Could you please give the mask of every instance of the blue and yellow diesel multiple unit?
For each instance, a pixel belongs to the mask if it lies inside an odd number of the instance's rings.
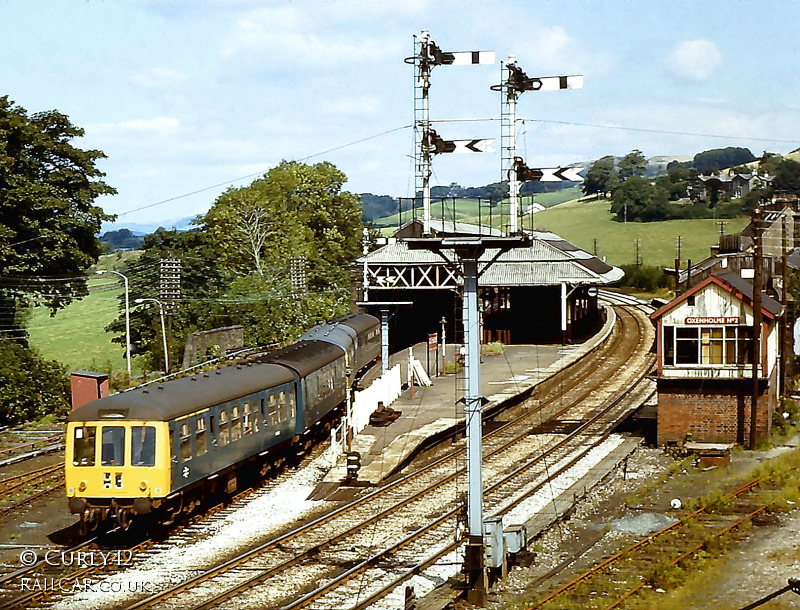
[[[75,409],[68,417],[65,472],[69,511],[80,515],[82,529],[87,531],[112,517],[125,528],[134,516],[158,511],[166,520],[192,508],[210,493],[221,491],[232,493],[237,487],[237,476],[245,465],[260,467],[262,473],[291,454],[310,446],[321,430],[327,430],[345,398],[348,385],[347,371],[358,371],[378,356],[380,350],[379,321],[367,314],[352,314],[311,330],[311,334],[327,335],[301,341],[242,365],[115,394]]]

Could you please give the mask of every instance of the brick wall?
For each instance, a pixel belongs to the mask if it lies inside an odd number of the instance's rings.
[[[661,378],[658,386],[657,443],[662,445],[672,441],[684,442],[689,434],[694,442],[732,442],[742,444],[749,443],[750,433],[750,411],[752,388],[747,379],[739,383],[713,384],[698,382],[667,380]],[[757,436],[762,439],[769,435],[772,413],[776,406],[775,384],[762,382],[757,415]]]

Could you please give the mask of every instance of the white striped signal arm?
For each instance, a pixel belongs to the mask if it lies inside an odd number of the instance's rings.
[[[571,75],[569,76],[535,77],[531,78],[527,88],[534,91],[555,91],[569,89],[583,89],[584,77],[581,75]]]
[[[451,52],[444,55],[453,55],[453,60],[447,65],[490,65],[495,64],[496,56],[494,51],[462,51],[458,52]]]

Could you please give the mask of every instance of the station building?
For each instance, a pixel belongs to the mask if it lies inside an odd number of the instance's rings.
[[[489,248],[478,261],[483,342],[499,341],[508,344],[560,342],[578,341],[602,324],[602,308],[597,308],[597,288],[616,282],[624,277],[624,272],[552,233],[532,230],[530,245],[502,252]],[[353,272],[358,274],[359,300],[372,303],[412,301],[414,306],[396,308],[390,323],[390,341],[392,352],[426,339],[428,335],[440,331],[444,321],[448,341],[461,342],[461,288],[463,284],[459,262],[452,252],[409,249],[403,239],[421,237],[422,223],[416,218],[401,227],[386,244],[358,260]],[[431,220],[431,232],[434,237],[481,236],[496,237],[503,235],[495,229],[446,220]]]
[[[754,335],[753,284],[738,273],[729,271],[713,273],[653,313],[651,317],[657,327],[657,443],[661,445],[687,441],[743,444],[750,440],[751,405],[754,385],[753,380]],[[760,348],[758,355],[758,392],[756,426],[756,436],[761,439],[768,438],[772,415],[778,404],[780,373],[780,328],[781,304],[768,295],[761,295],[762,318]]]

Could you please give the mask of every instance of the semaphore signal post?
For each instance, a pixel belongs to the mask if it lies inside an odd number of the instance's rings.
[[[526,91],[554,91],[583,88],[583,76],[578,75],[543,77],[528,77],[517,64],[515,55],[510,55],[505,65],[505,78],[501,84],[492,86],[491,89],[503,93],[501,111],[501,146],[503,177],[508,180],[509,186],[510,220],[509,234],[518,234],[519,200],[520,182],[529,181],[582,181],[583,177],[573,168],[552,168],[534,169],[528,168],[523,159],[517,155],[517,130],[516,107],[519,96]]]
[[[423,30],[419,36],[415,36],[414,55],[405,59],[405,63],[415,65],[415,101],[414,140],[416,179],[415,192],[422,191],[423,209],[423,235],[431,235],[431,189],[430,180],[432,173],[431,167],[433,155],[447,153],[489,152],[489,140],[480,139],[447,141],[442,139],[431,127],[429,102],[430,98],[431,74],[433,67],[441,65],[470,65],[495,64],[495,51],[443,52],[430,37],[428,30]]]

